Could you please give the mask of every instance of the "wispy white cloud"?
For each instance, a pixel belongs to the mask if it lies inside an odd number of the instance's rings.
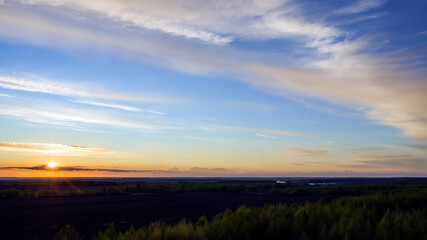
[[[256,134],[265,133],[288,136],[292,136],[305,137],[310,136],[310,134],[303,133],[290,131],[279,130],[275,129],[261,128],[256,128],[246,127],[236,126],[216,125],[206,125],[208,126],[203,126],[199,127],[199,129],[209,131],[217,130],[228,131],[247,132],[251,132]],[[266,136],[265,134],[263,135]]]
[[[25,152],[45,154],[49,155],[72,156],[108,156],[120,154],[117,152],[111,151],[99,148],[95,148],[83,146],[77,146],[60,144],[48,143],[28,143],[6,142],[0,142],[0,151],[17,152]]]
[[[124,105],[108,103],[99,102],[87,100],[75,100],[71,101],[73,102],[98,106],[106,107],[120,109],[134,112],[138,112],[142,111],[141,109],[134,107]]]
[[[337,62],[335,69],[331,65],[337,60],[331,60],[324,69],[306,71],[262,66],[252,66],[253,70],[260,71],[260,75],[271,76],[272,81],[261,83],[265,87],[269,86],[269,91],[278,95],[286,95],[290,89],[307,97],[322,99],[332,103],[348,106],[355,109],[364,106],[366,110],[361,110],[366,117],[374,120],[381,124],[402,129],[404,134],[420,141],[427,141],[427,115],[422,104],[427,101],[427,97],[424,93],[427,89],[427,82],[422,80],[422,70],[403,71],[398,72],[380,63],[381,59],[372,58],[351,53],[341,64]],[[258,81],[253,83],[259,85]],[[351,66],[350,62],[355,63]]]
[[[257,133],[256,136],[265,138],[269,138],[276,139],[276,137],[263,134],[259,133]]]
[[[352,24],[369,20],[373,20],[378,18],[386,16],[388,14],[385,12],[375,12],[373,13],[356,15],[346,20],[344,20],[338,23],[341,26],[349,25]]]
[[[346,14],[354,14],[359,13],[366,12],[370,10],[375,9],[380,7],[386,3],[386,0],[358,0],[358,1],[348,6],[339,9],[335,11],[335,13]]]
[[[88,127],[99,126],[106,126],[122,128],[128,128],[139,129],[149,131],[172,129],[180,129],[180,127],[142,122],[132,119],[128,119],[97,111],[89,111],[80,109],[68,108],[56,106],[47,106],[44,108],[32,108],[13,105],[8,105],[0,104],[0,115],[1,115],[31,122],[68,127],[78,130],[83,130]]]
[[[401,103],[395,102],[396,106],[384,107],[379,107],[375,109],[368,110],[366,113],[368,117],[376,121],[381,124],[394,127],[402,130],[405,136],[409,136],[419,141],[427,142],[427,114],[421,110],[421,102],[416,101],[422,101],[422,98],[418,99],[407,96],[402,96]],[[411,98],[415,105],[409,106],[410,102],[402,102],[407,101],[407,97]],[[420,90],[423,89],[427,90],[427,86],[419,85]],[[408,108],[404,109],[404,105],[408,105]],[[417,90],[412,93],[418,92]]]
[[[0,92],[0,97],[5,97],[9,98],[13,96],[6,94],[1,94]]]
[[[121,22],[127,25],[146,29],[159,31],[164,33],[191,39],[197,39],[214,44],[226,44],[232,41],[232,37],[216,33],[208,30],[197,24],[193,24],[198,20],[202,20],[202,17],[210,18],[208,8],[220,4],[224,5],[226,3],[221,1],[214,4],[210,4],[206,2],[200,3],[196,2],[190,3],[185,3],[174,1],[159,1],[155,4],[150,1],[115,1],[109,0],[101,2],[92,1],[86,2],[71,0],[33,0],[21,2],[32,4],[42,4],[54,6],[61,6],[80,11],[90,11],[117,22]],[[204,4],[204,9],[207,14],[203,16],[203,13],[190,11],[195,8]],[[165,12],[165,7],[170,10]]]
[[[171,35],[197,39],[214,44],[226,44],[238,37],[254,37],[262,39],[267,39],[295,36],[307,36],[318,39],[327,38],[336,35],[336,30],[298,17],[299,9],[290,1],[270,0],[261,2],[257,1],[231,1],[221,0],[213,2],[207,1],[178,1],[164,0],[154,3],[150,1],[135,1],[107,0],[102,2],[84,2],[76,0],[22,0],[21,3],[28,4],[67,8],[77,11],[91,12],[126,26],[130,26],[145,29],[154,30]]]
[[[106,103],[94,101],[86,100],[74,100],[71,102],[73,102],[92,105],[106,107],[120,109],[135,112],[144,112],[162,115],[165,115],[165,113],[156,111],[149,110],[145,110],[138,108],[124,105],[111,103]]]
[[[146,96],[148,97],[137,96],[127,93],[111,92],[111,91],[96,89],[94,87],[86,86],[83,84],[77,84],[67,83],[63,81],[55,81],[34,75],[26,74],[26,77],[17,77],[4,75],[0,75],[0,88],[10,89],[23,91],[44,93],[72,97],[98,98],[102,99],[119,100],[125,101],[144,102],[176,103],[181,101],[178,99],[156,97]]]

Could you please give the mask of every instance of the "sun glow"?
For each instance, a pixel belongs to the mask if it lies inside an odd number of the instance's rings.
[[[51,161],[48,165],[49,167],[53,169],[54,168],[56,167],[56,163],[52,162]]]

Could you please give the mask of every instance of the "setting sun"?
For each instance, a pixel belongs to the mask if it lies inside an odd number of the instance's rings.
[[[52,162],[51,162],[47,165],[51,168],[55,168],[56,167],[56,163]]]

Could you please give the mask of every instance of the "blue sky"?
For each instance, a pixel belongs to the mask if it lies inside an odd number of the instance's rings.
[[[6,1],[0,1],[0,176],[424,176],[427,172],[427,114],[425,110],[427,99],[426,59],[427,53],[426,3],[422,1],[263,1],[122,1],[33,0]],[[42,170],[50,162],[57,162],[57,171]],[[65,171],[63,167],[82,168],[82,171]],[[122,169],[118,173],[108,169]]]

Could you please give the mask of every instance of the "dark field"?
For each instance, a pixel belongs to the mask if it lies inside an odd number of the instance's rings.
[[[397,191],[401,188],[426,186],[426,179],[296,179],[278,183],[274,180],[234,180],[214,179],[206,180],[202,179],[184,180],[122,180],[103,181],[83,180],[29,180],[18,182],[3,182],[1,188],[4,194],[0,200],[0,239],[31,239],[35,236],[39,239],[51,239],[61,226],[68,224],[72,226],[87,239],[95,238],[99,231],[104,231],[110,223],[114,222],[116,229],[120,231],[128,230],[131,225],[137,228],[146,226],[150,223],[159,220],[169,223],[177,223],[182,217],[194,222],[203,215],[209,218],[228,209],[234,210],[242,205],[251,206],[262,206],[266,204],[287,203],[285,204],[313,202],[322,198],[328,201],[345,196],[352,196],[381,191],[385,189]]]
[[[29,239],[35,235],[39,239],[50,239],[60,226],[66,224],[72,225],[82,234],[86,236],[96,235],[97,231],[105,229],[113,221],[118,229],[125,230],[131,226],[140,227],[157,220],[164,220],[168,222],[175,222],[183,217],[194,220],[203,215],[210,216],[226,210],[227,208],[234,209],[241,205],[254,206],[261,206],[267,203],[274,204],[278,202],[290,203],[316,200],[320,198],[315,196],[307,197],[293,197],[240,193],[222,193],[186,192],[182,193],[148,193],[140,195],[87,196],[53,197],[28,198],[20,199],[0,199],[1,223],[0,239]]]

